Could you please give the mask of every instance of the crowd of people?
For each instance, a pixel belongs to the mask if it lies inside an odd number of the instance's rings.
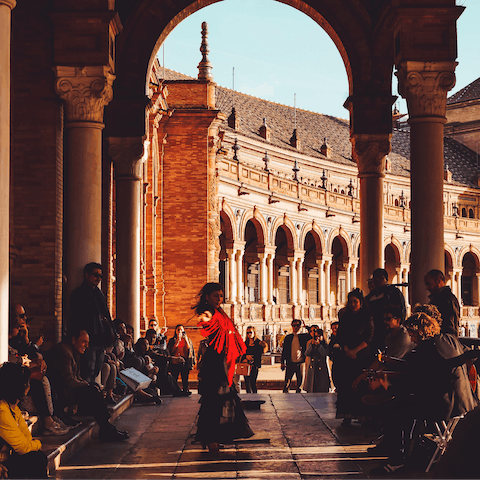
[[[246,392],[256,393],[258,372],[268,345],[258,337],[254,326],[248,326],[244,341],[232,321],[221,308],[224,298],[223,287],[217,283],[207,283],[199,293],[193,319],[204,337],[196,351],[182,324],[177,325],[171,338],[167,339],[167,327],[160,328],[156,319],[150,320],[145,335],[136,340],[132,327],[120,319],[112,320],[105,298],[98,285],[102,277],[102,265],[91,263],[85,266],[83,284],[73,291],[70,300],[71,326],[66,339],[45,352],[42,335],[30,339],[29,320],[22,305],[12,303],[9,327],[9,361],[0,367],[0,474],[15,478],[47,478],[47,461],[38,439],[33,439],[25,421],[25,413],[39,416],[44,435],[64,435],[79,424],[78,415],[92,415],[99,426],[100,441],[123,441],[130,437],[110,423],[111,409],[128,390],[121,378],[121,371],[133,367],[151,380],[148,387],[134,391],[135,402],[154,405],[162,402],[160,395],[190,396],[189,373],[195,367],[198,371],[198,392],[201,396],[195,439],[212,453],[218,453],[221,444],[253,435],[240,401],[240,375],[244,376]],[[282,337],[281,367],[285,372],[283,392],[288,393],[295,377],[296,392],[337,392],[336,412],[343,428],[353,428],[352,421],[379,433],[380,442],[368,450],[373,455],[386,455],[389,459],[371,473],[383,476],[404,470],[414,444],[434,423],[471,412],[477,405],[477,392],[468,375],[477,351],[469,351],[458,341],[460,308],[441,271],[431,270],[425,277],[425,284],[431,295],[429,304],[415,306],[407,319],[405,301],[400,290],[389,283],[386,269],[376,269],[372,275],[370,291],[365,298],[360,288],[349,292],[346,305],[332,324],[328,341],[319,325],[307,326],[298,318],[291,321],[292,333]]]

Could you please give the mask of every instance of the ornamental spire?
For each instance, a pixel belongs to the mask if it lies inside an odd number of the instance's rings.
[[[198,79],[202,79],[212,81],[213,77],[211,71],[213,67],[212,66],[208,59],[209,48],[207,40],[208,32],[208,26],[207,22],[202,22],[202,41],[200,51],[202,54],[202,59],[198,66],[199,73],[198,75]]]

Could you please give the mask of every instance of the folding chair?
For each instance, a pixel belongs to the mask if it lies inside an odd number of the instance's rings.
[[[436,429],[437,433],[430,434],[425,436],[431,439],[438,445],[425,471],[428,473],[433,465],[434,463],[438,462],[440,458],[444,453],[453,435],[453,433],[458,423],[465,415],[460,416],[453,417],[447,422],[443,421],[439,423],[435,422],[434,425]]]

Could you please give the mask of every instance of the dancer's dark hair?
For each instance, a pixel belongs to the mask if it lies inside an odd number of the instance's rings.
[[[215,309],[207,303],[206,297],[217,291],[221,291],[224,292],[224,288],[221,284],[214,282],[210,282],[205,284],[202,288],[197,296],[198,300],[196,305],[192,306],[192,309],[195,309],[197,314],[205,313],[205,311],[209,311],[213,314],[215,313]]]

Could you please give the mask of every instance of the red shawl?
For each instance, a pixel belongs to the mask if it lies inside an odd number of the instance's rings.
[[[231,386],[235,370],[235,362],[237,358],[246,352],[246,345],[238,332],[232,320],[226,314],[216,309],[212,319],[207,322],[201,320],[198,324],[202,329],[201,334],[205,337],[213,336],[210,345],[214,347],[219,354],[225,352],[226,361],[228,370],[227,375],[229,386]]]

